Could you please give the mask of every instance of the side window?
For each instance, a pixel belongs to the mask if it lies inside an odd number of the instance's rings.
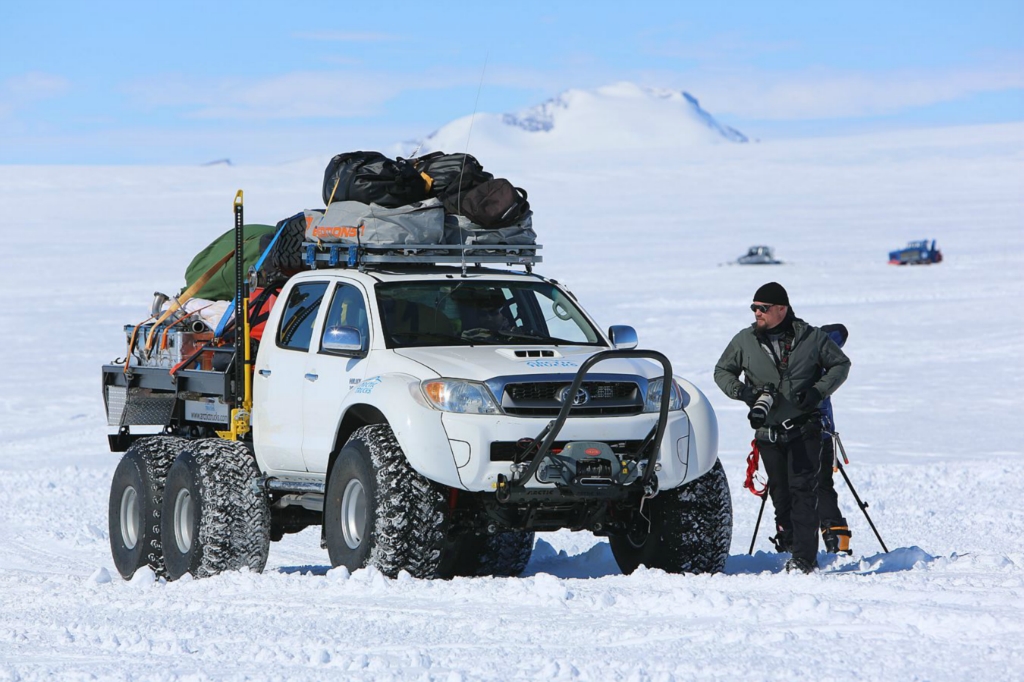
[[[342,327],[351,327],[357,329],[360,333],[363,349],[368,348],[369,328],[366,305],[362,293],[356,286],[342,283],[336,288],[324,326],[324,333],[333,328]]]
[[[313,282],[299,284],[292,289],[286,302],[277,336],[277,345],[283,348],[304,351],[309,349],[312,336],[312,332],[317,313],[322,302],[328,286],[327,282]]]

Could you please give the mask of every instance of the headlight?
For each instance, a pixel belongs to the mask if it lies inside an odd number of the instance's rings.
[[[486,385],[476,382],[451,379],[438,379],[421,382],[421,386],[423,393],[431,405],[440,411],[467,414],[501,414],[500,408]]]
[[[660,412],[663,384],[663,377],[649,381],[648,386],[645,403],[645,412]],[[671,382],[671,397],[669,403],[669,411],[681,410],[683,406],[683,399],[681,390],[673,379]]]

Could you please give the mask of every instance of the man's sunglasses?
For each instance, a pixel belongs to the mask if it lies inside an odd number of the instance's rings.
[[[765,315],[775,304],[751,304],[749,309],[753,312],[760,312]]]

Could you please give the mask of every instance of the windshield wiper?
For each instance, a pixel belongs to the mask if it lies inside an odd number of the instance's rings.
[[[549,344],[580,345],[586,345],[579,342],[568,340],[525,331],[513,330],[502,330],[495,333],[512,338],[535,340],[542,343]]]
[[[458,345],[467,345],[467,341],[460,336],[452,334],[433,332],[400,332],[390,334],[391,339],[396,342],[400,342],[399,339],[412,340],[430,339],[441,340],[450,340],[458,342]]]

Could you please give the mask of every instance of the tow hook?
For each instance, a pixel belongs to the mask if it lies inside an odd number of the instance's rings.
[[[510,498],[510,491],[507,477],[503,474],[498,474],[495,486],[496,490],[495,491],[496,498],[500,503],[508,502]]]

